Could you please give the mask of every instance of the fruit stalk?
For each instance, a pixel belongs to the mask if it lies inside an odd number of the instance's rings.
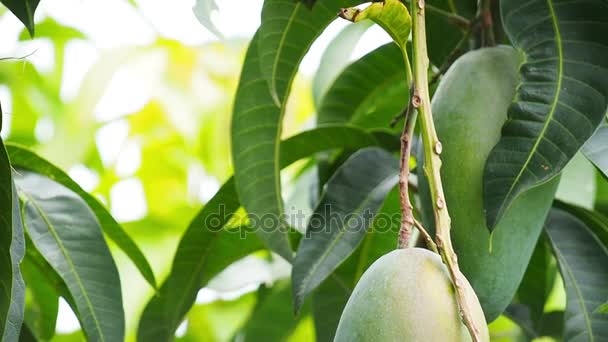
[[[440,171],[442,146],[434,127],[428,83],[428,75],[429,61],[427,51],[425,23],[425,0],[411,0],[413,43],[414,94],[411,100],[414,107],[418,109],[420,118],[425,161],[424,166],[424,171],[428,180],[433,204],[436,227],[436,242],[440,253],[449,271],[456,291],[462,319],[470,334],[473,342],[481,342],[479,329],[474,322],[469,305],[470,301],[463,286],[465,279],[459,268],[456,255],[451,242],[450,230],[451,222],[444,194]]]

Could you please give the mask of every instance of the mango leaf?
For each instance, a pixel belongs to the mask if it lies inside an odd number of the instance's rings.
[[[19,206],[19,202],[11,175],[11,166],[4,145],[0,139],[0,245],[0,334],[3,341],[12,341],[17,340],[24,315],[24,304],[25,292],[24,283],[19,266],[25,254],[25,244]]]
[[[277,107],[284,107],[294,77],[300,62],[314,41],[322,32],[336,18],[340,8],[353,6],[363,2],[352,0],[325,0],[311,10],[305,7],[302,3],[289,0],[265,0],[262,12],[262,22],[258,32],[261,70],[261,74],[268,83],[270,90],[270,95]]]
[[[518,289],[517,296],[518,301],[528,307],[533,320],[538,320],[543,314],[545,304],[553,288],[556,274],[555,270],[551,267],[552,261],[550,252],[545,239],[541,237],[538,242],[522,281]]]
[[[146,258],[136,244],[99,201],[93,196],[84,190],[63,171],[48,161],[29,150],[18,145],[12,144],[7,144],[7,150],[12,164],[16,167],[29,170],[45,176],[64,186],[80,196],[86,203],[96,216],[104,232],[133,262],[146,281],[155,289],[157,286],[153,271]]]
[[[34,14],[38,5],[40,0],[1,0],[2,4],[3,4],[24,24],[30,33],[33,38],[34,35]]]
[[[599,307],[595,312],[603,314],[608,314],[608,302]]]
[[[375,148],[360,150],[343,164],[329,181],[323,196],[309,221],[305,237],[298,249],[292,272],[292,282],[294,297],[294,307],[297,313],[303,303],[305,298],[331,274],[336,268],[354,252],[364,238],[367,230],[389,191],[397,184],[399,168],[397,159],[388,152]]]
[[[24,279],[27,285],[25,315],[25,321],[33,334],[43,340],[49,340],[55,335],[55,331],[59,304],[59,298],[57,290],[52,282],[48,280],[44,273],[39,271],[38,267],[32,262],[31,258],[26,257],[23,262],[21,267]],[[28,243],[27,248],[32,247]]]
[[[590,139],[584,146],[582,151],[589,160],[608,178],[608,122],[604,122],[600,127]]]
[[[270,289],[262,288],[262,291],[267,292],[260,299],[250,318],[239,333],[237,340],[246,342],[253,341],[286,341],[293,333],[302,317],[303,316],[295,317],[290,304],[291,298],[291,286],[289,281],[284,280],[273,285]]]
[[[318,342],[330,342],[334,340],[334,336],[343,310],[357,282],[368,267],[381,256],[395,249],[397,242],[397,236],[400,225],[401,212],[399,198],[399,188],[394,188],[387,196],[382,207],[371,228],[355,253],[351,256],[328,278],[323,282],[313,294],[312,301],[316,332],[316,338]],[[390,221],[385,218],[392,218]]]
[[[145,308],[138,327],[138,341],[171,341],[175,331],[194,302],[199,289],[208,281],[225,267],[262,247],[257,239],[248,235],[246,239],[239,238],[239,234],[226,232],[223,228],[240,206],[233,179],[229,179],[193,220],[184,234],[176,252],[171,273],[160,289],[158,295],[152,298]],[[281,166],[284,167],[302,158],[310,156],[318,152],[336,148],[350,148],[355,149],[378,144],[373,136],[359,129],[345,126],[328,126],[304,132],[286,140],[281,145]]]
[[[211,19],[211,13],[218,10],[215,0],[197,0],[193,9],[194,14],[198,20],[205,28],[218,37],[222,38],[222,35],[215,25]]]
[[[399,0],[384,0],[383,2],[373,3],[362,10],[358,8],[346,8],[341,10],[340,16],[345,19],[356,22],[362,21],[368,19],[379,25],[393,40],[403,51],[406,49],[407,42],[409,38],[412,26],[412,21],[408,10],[404,3]]]
[[[556,176],[591,136],[604,118],[608,102],[608,63],[605,57],[608,49],[608,23],[605,19],[608,3],[598,0],[567,2],[552,0],[514,0],[500,2],[504,27],[512,43],[523,54],[524,62],[520,69],[520,82],[515,99],[508,111],[508,119],[502,130],[502,136],[487,160],[484,178],[484,199],[488,226],[492,231],[515,198],[527,190],[547,182]]]
[[[19,342],[37,342],[38,340],[32,330],[26,323],[21,326],[21,330],[19,338]]]
[[[124,315],[119,275],[116,266],[104,239],[98,222],[86,204],[76,193],[44,176],[20,169],[16,174],[15,180],[20,196],[23,200],[22,212],[24,225],[36,248],[66,284],[76,306],[82,328],[90,341],[122,341],[124,337]]]
[[[597,309],[605,300],[608,296],[608,250],[588,226],[581,220],[569,213],[561,209],[553,208],[546,224],[546,231],[561,272],[566,291],[567,301],[565,317],[564,341],[578,340],[601,340],[608,335],[608,316],[597,313]]]
[[[341,30],[328,46],[322,55],[318,69],[314,77],[312,86],[315,105],[318,108],[324,96],[339,74],[346,68],[349,63],[349,59],[357,43],[363,35],[374,22],[368,21],[364,21],[359,23],[348,25]]]
[[[373,51],[350,65],[341,73],[328,91],[323,100],[318,111],[318,120],[319,124],[351,122],[355,125],[367,128],[388,128],[393,117],[403,110],[409,98],[409,88],[406,81],[405,67],[401,51],[396,44],[389,43]]]

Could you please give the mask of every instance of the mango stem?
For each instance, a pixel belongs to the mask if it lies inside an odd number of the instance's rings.
[[[430,97],[428,86],[428,76],[429,62],[427,50],[425,22],[425,0],[411,0],[411,9],[413,28],[413,48],[414,94],[411,99],[414,107],[418,109],[420,119],[425,161],[424,171],[429,183],[434,210],[436,229],[436,242],[441,256],[448,269],[457,294],[457,298],[460,310],[460,315],[474,342],[480,342],[480,331],[474,322],[469,304],[473,301],[468,298],[465,291],[464,284],[466,280],[459,269],[457,257],[452,246],[450,232],[451,222],[443,189],[440,171],[442,162],[440,157],[442,146],[436,132],[433,120]]]

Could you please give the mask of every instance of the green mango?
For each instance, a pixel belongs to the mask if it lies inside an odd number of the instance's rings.
[[[409,248],[396,250],[378,259],[362,276],[349,299],[342,314],[334,342],[389,342],[406,341],[410,342],[443,341],[457,342],[471,341],[469,333],[460,318],[454,289],[447,269],[437,254],[421,248]],[[465,281],[462,285],[471,299],[469,304],[482,341],[490,341],[486,322],[480,305],[469,283]]]
[[[501,46],[469,52],[458,59],[445,75],[434,96],[432,106],[436,129],[443,148],[441,156],[443,163],[441,174],[448,208],[452,221],[452,239],[461,269],[473,287],[479,299],[488,321],[492,321],[500,315],[511,301],[523,277],[554,197],[559,180],[555,179],[550,182],[535,188],[519,196],[508,209],[491,236],[486,223],[483,204],[483,178],[485,162],[489,154],[500,138],[502,126],[507,119],[507,110],[513,99],[519,82],[518,71],[521,59],[517,51],[511,47]],[[434,220],[427,179],[421,175],[419,179],[423,209],[422,218],[426,227],[433,231]]]

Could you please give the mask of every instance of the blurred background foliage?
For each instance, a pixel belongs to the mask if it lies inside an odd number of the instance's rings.
[[[19,22],[5,8],[0,8],[0,56],[7,59],[0,60],[0,98],[3,114],[2,138],[27,146],[67,171],[82,187],[102,200],[137,243],[150,261],[159,280],[166,276],[179,238],[193,216],[232,173],[229,138],[232,103],[247,42],[257,27],[262,1],[218,0],[220,9],[215,18],[221,40],[199,24],[192,10],[195,1],[175,1],[164,5],[154,0],[138,1],[47,0],[42,2],[36,16],[36,37],[32,40]],[[273,307],[274,300],[259,308],[257,297],[282,295],[280,279],[289,277],[289,266],[263,255],[249,257],[228,268],[199,293],[196,305],[178,331],[178,341],[227,341],[247,327],[245,323],[253,312],[291,315],[291,302],[288,298],[279,306]],[[342,26],[332,24],[329,37],[322,36],[320,46],[313,46],[312,61],[306,60],[293,88],[283,134],[289,136],[314,125],[314,107],[311,75],[318,64],[324,49]],[[575,193],[580,195],[577,204],[589,207],[596,206],[608,214],[608,182],[581,159],[566,178],[574,180],[560,189],[561,199],[572,199]],[[123,254],[112,247],[120,272],[126,311],[128,340],[133,340],[138,317],[153,291]],[[80,341],[84,338],[68,305],[62,302],[54,341]],[[301,181],[287,183],[284,188],[288,204],[310,211],[306,190],[314,177],[300,177]],[[519,331],[507,318],[502,317],[492,325],[494,341],[518,340]],[[314,329],[311,317],[304,314],[286,339],[307,341],[314,340]],[[388,41],[381,31],[371,31],[351,56],[351,60]],[[590,187],[587,196],[576,190],[583,174]],[[563,307],[562,289],[550,304],[558,308]],[[304,163],[300,163],[286,172],[294,178]],[[268,285],[280,289],[269,294]],[[338,75],[331,67],[323,72]],[[342,68],[345,63],[338,58],[335,62]]]

